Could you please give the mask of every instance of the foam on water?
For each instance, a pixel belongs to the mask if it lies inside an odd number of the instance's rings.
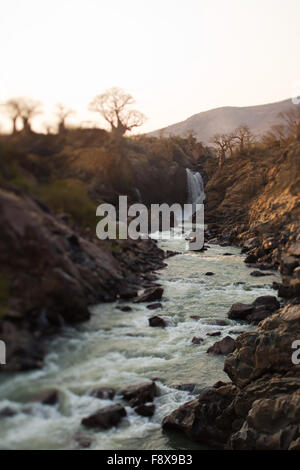
[[[74,436],[79,432],[93,437],[92,449],[154,449],[191,448],[195,446],[181,437],[170,437],[161,432],[162,419],[181,404],[193,398],[194,394],[176,389],[171,385],[194,382],[201,388],[211,385],[218,380],[228,380],[223,371],[224,358],[205,354],[208,347],[221,337],[210,338],[207,334],[220,330],[222,338],[232,330],[248,330],[252,328],[227,319],[226,312],[234,302],[252,302],[257,296],[274,294],[270,286],[279,276],[253,279],[237,248],[213,246],[205,253],[186,252],[185,236],[178,231],[173,239],[159,242],[164,248],[184,252],[168,260],[168,267],[160,272],[160,282],[164,288],[163,309],[154,312],[147,309],[145,305],[126,302],[134,310],[125,313],[117,309],[118,303],[104,304],[93,307],[91,320],[77,328],[67,328],[61,336],[49,342],[45,368],[39,371],[0,376],[0,411],[7,407],[17,410],[17,415],[1,419],[0,436],[1,448],[22,449],[73,449],[78,445]],[[130,407],[126,407],[128,415],[117,428],[101,432],[94,432],[83,429],[80,424],[82,418],[113,402],[107,400],[100,400],[90,396],[90,390],[100,386],[111,386],[120,391],[123,387],[156,377],[159,394],[155,399],[156,411],[151,419],[138,416]],[[57,388],[60,393],[60,403],[53,407],[29,402],[31,396],[46,388]],[[148,318],[156,314],[163,317],[169,326],[164,329],[148,327]],[[205,341],[199,345],[194,345],[190,342],[194,336],[202,337]],[[213,324],[226,318],[226,325]],[[215,272],[213,277],[204,276],[207,271]],[[121,396],[117,394],[113,403],[120,402]],[[224,252],[230,252],[234,256],[224,256]],[[194,315],[199,316],[199,320],[191,319]]]

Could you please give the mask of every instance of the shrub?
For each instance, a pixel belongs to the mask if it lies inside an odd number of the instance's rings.
[[[71,179],[59,179],[43,185],[40,185],[37,191],[37,196],[41,199],[54,211],[59,214],[67,213],[71,215],[75,222],[79,224],[82,227],[89,227],[95,230],[97,221],[96,216],[96,204],[92,201],[87,193],[85,186],[80,181]]]

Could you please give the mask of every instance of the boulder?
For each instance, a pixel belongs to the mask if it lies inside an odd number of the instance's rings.
[[[201,338],[197,337],[193,337],[192,342],[192,344],[198,345],[202,343],[204,340]]]
[[[134,411],[138,414],[144,417],[151,417],[154,415],[155,409],[155,405],[153,404],[143,404],[134,408]]]
[[[94,428],[109,429],[117,425],[121,420],[121,419],[127,415],[125,408],[119,404],[109,406],[101,409],[95,413],[81,420],[82,425],[88,428]]]
[[[162,308],[162,304],[158,302],[158,303],[151,304],[147,306],[147,309],[152,310],[154,310]]]
[[[207,353],[211,353],[219,355],[227,355],[233,353],[236,348],[236,341],[229,336],[224,337],[222,340],[217,342],[207,350]]]
[[[161,327],[163,328],[167,326],[167,322],[166,324],[165,320],[158,316],[154,316],[154,317],[149,318],[149,326],[152,327]]]
[[[208,336],[212,337],[221,336],[221,332],[220,331],[216,331],[218,332],[207,333],[207,337]]]
[[[280,304],[277,298],[273,296],[263,296],[258,298],[251,304],[240,304],[242,303],[233,304],[227,315],[230,319],[235,320],[243,320],[249,323],[257,324],[258,323],[274,313],[280,308]]]
[[[135,299],[133,301],[136,303],[148,302],[157,301],[161,300],[163,293],[163,288],[158,286],[150,288],[144,290],[144,292]]]
[[[233,320],[246,320],[246,319],[250,313],[251,314],[253,310],[253,305],[240,303],[236,303],[235,305],[234,303],[227,314],[229,318]]]
[[[205,276],[213,276],[216,274],[212,272],[207,272],[206,271]]]
[[[157,393],[157,388],[155,382],[146,382],[135,385],[130,386],[122,390],[121,393],[124,399],[129,402],[130,406],[135,407],[144,404],[148,402],[152,402]]]
[[[117,307],[117,309],[122,311],[125,312],[131,312],[132,310],[133,309],[129,306],[125,306],[123,307]]]
[[[273,273],[258,271],[257,270],[250,273],[250,275],[254,277],[263,277],[273,275]]]
[[[187,403],[181,406],[164,419],[162,426],[165,431],[181,431],[188,437],[193,440],[217,448],[224,446],[231,434],[232,428],[232,422],[231,415],[227,413],[227,409],[232,402],[236,394],[236,387],[230,384],[219,388],[212,388],[203,392],[198,398]]]

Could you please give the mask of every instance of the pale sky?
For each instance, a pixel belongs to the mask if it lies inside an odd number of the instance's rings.
[[[44,102],[48,111],[56,102],[64,102],[77,110],[80,119],[94,119],[85,112],[88,103],[94,96],[113,86],[119,86],[132,94],[137,102],[136,107],[148,117],[146,124],[140,130],[144,132],[163,127],[185,119],[193,114],[220,106],[246,106],[278,101],[292,97],[294,84],[300,81],[300,0],[66,0],[1,0],[0,25],[0,52],[1,56],[0,95],[1,101],[13,96],[30,96]]]

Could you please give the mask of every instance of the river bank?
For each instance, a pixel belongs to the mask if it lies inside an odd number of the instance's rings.
[[[103,303],[91,310],[91,320],[77,327],[65,327],[58,337],[46,343],[47,354],[44,367],[40,370],[0,377],[1,420],[2,424],[0,434],[2,446],[6,448],[80,448],[87,446],[92,449],[180,449],[203,448],[203,444],[194,444],[183,436],[164,434],[161,428],[162,420],[179,406],[194,398],[219,380],[227,380],[223,370],[223,356],[207,354],[207,349],[220,339],[229,335],[236,339],[238,331],[252,331],[254,327],[227,318],[226,314],[235,301],[248,303],[260,296],[274,294],[270,284],[279,280],[276,272],[266,278],[252,278],[251,271],[243,262],[244,257],[238,248],[213,245],[202,254],[185,251],[186,243],[184,235],[178,234],[176,238],[159,242],[160,248],[183,253],[167,259],[167,267],[159,272],[159,283],[164,289],[162,308],[154,311],[147,309],[148,303],[135,303],[130,300],[121,300],[111,303]],[[154,379],[157,387],[157,395],[154,399],[155,411],[152,417],[141,417],[122,399],[121,390],[127,387]],[[115,403],[121,403],[127,414],[116,428],[105,431],[89,430],[82,426],[80,421],[98,410]],[[93,390],[104,386],[116,389],[114,400],[96,398],[90,394]],[[40,402],[41,391],[57,390],[57,401],[51,406]],[[150,328],[148,319],[154,315],[162,317],[167,323],[167,328]],[[196,344],[191,343],[194,337],[202,338],[203,342]],[[124,312],[118,307],[130,307],[132,311]],[[11,411],[12,416],[5,416],[5,409]],[[214,276],[205,276],[210,271]],[[218,333],[218,337],[208,335]]]

